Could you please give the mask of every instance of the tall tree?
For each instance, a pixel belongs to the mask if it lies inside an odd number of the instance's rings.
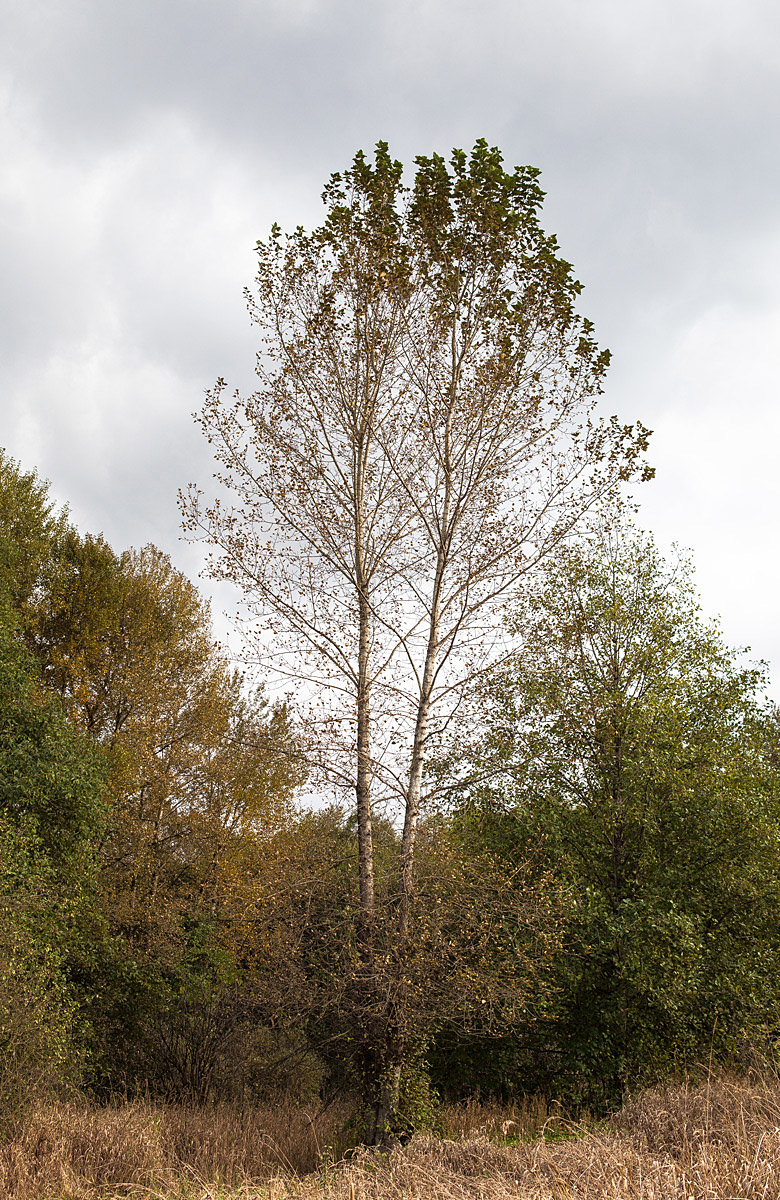
[[[155,929],[166,938],[178,921],[180,907],[199,894],[214,896],[215,876],[228,843],[247,828],[276,828],[285,815],[291,795],[301,776],[285,709],[269,710],[260,694],[244,695],[243,681],[212,637],[208,607],[190,582],[173,567],[167,556],[151,546],[117,555],[104,540],[70,530],[62,540],[57,567],[38,606],[31,636],[47,685],[60,695],[73,721],[105,749],[112,767],[108,784],[112,812],[100,847],[104,885],[114,897],[115,919],[149,937]]]
[[[229,403],[222,380],[208,397],[200,419],[219,461],[229,500],[206,504],[194,489],[184,501],[185,525],[215,547],[211,572],[242,587],[255,634],[254,651],[276,671],[306,681],[324,776],[354,792],[357,818],[361,935],[368,981],[375,972],[377,927],[371,813],[384,800],[400,802],[404,830],[389,934],[399,975],[376,1049],[376,1129],[391,1129],[396,1119],[402,1063],[408,1050],[404,965],[413,935],[415,850],[426,753],[456,714],[465,686],[505,651],[498,612],[508,590],[570,531],[593,502],[639,471],[647,430],[596,420],[593,409],[609,357],[595,346],[591,326],[574,311],[580,287],[537,218],[543,195],[531,167],[505,172],[499,151],[480,140],[470,155],[419,157],[413,187],[404,187],[401,166],[379,142],[373,167],[360,152],[346,173],[334,175],[325,189],[326,219],[320,229],[283,236],[277,226],[259,250],[258,286],[249,308],[262,333],[258,393]]]
[[[16,893],[12,904],[29,905],[33,917],[17,930],[30,982],[30,1012],[36,1008],[33,972],[44,965],[44,941],[38,961],[28,936],[38,913],[50,912],[57,962],[64,973],[63,1014],[70,1003],[95,1049],[90,1066],[106,1085],[118,1076],[170,1088],[182,1065],[160,1048],[176,1027],[183,1047],[208,1026],[203,1014],[210,1008],[218,1024],[236,994],[249,1012],[248,982],[231,963],[229,927],[236,872],[262,858],[268,838],[288,819],[292,795],[303,774],[286,707],[267,705],[260,690],[249,693],[212,635],[208,607],[188,580],[154,547],[117,554],[100,536],[81,535],[54,509],[45,484],[0,454],[0,819],[10,822],[10,844],[26,847],[24,862],[40,862],[36,886]],[[208,1073],[189,1071],[185,1086],[198,1095],[210,1086]],[[202,1045],[190,1047],[192,1063],[203,1063]]]
[[[78,936],[73,932],[88,897],[92,863],[90,843],[100,832],[106,815],[102,795],[107,766],[98,748],[68,720],[61,703],[39,681],[36,661],[23,645],[18,616],[0,585],[0,1125],[16,1117],[28,1104],[66,1081],[79,1083],[84,1060],[84,1023],[78,1016],[78,996],[69,977],[69,952]]]

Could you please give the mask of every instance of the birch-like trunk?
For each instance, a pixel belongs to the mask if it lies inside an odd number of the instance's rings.
[[[414,890],[414,863],[416,836],[419,820],[425,751],[439,648],[442,593],[449,560],[449,549],[451,534],[452,494],[451,434],[458,373],[457,362],[453,361],[453,393],[448,409],[442,437],[442,461],[444,473],[444,492],[436,553],[436,567],[430,604],[428,634],[410,758],[410,765],[405,805],[404,831],[402,836],[399,887],[398,936],[400,946],[407,940]]]
[[[366,466],[369,439],[362,429],[357,436],[353,469],[354,503],[354,566],[358,613],[358,646],[356,712],[356,810],[358,829],[358,850],[360,917],[360,928],[364,944],[368,939],[374,922],[375,902],[371,799],[370,674],[371,632],[371,602],[367,569],[365,539]]]
[[[369,665],[370,633],[370,610],[365,588],[361,586],[358,599],[359,613],[358,676],[357,683],[357,758],[356,781],[356,808],[358,828],[358,842],[360,917],[363,936],[367,937],[373,923],[375,906],[371,798],[370,722],[370,688]]]
[[[398,935],[400,945],[404,943],[408,935],[410,917],[414,891],[414,860],[417,828],[419,821],[424,755],[431,705],[431,697],[438,644],[438,613],[432,615],[430,634],[427,649],[411,754],[409,777],[405,806],[404,828],[402,838],[399,886]]]

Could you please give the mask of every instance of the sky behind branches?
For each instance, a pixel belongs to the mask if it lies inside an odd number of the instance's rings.
[[[27,468],[37,467],[83,530],[103,531],[117,548],[154,541],[194,576],[201,554],[180,541],[176,491],[191,480],[208,484],[211,458],[190,416],[218,375],[243,390],[252,388],[255,342],[241,291],[254,277],[253,245],[275,219],[285,228],[320,221],[319,194],[326,177],[382,138],[403,161],[484,138],[502,148],[508,166],[529,163],[541,168],[547,199],[543,219],[586,287],[580,305],[613,355],[602,408],[655,429],[650,454],[658,478],[640,491],[640,520],[666,548],[673,540],[692,548],[706,614],[721,614],[727,639],[780,666],[778,523],[780,519],[780,271],[780,155],[780,7],[765,0],[492,0],[185,0],[3,0],[0,36],[0,253],[3,284],[0,297],[1,444]]]

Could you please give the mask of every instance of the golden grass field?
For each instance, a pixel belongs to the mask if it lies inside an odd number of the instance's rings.
[[[360,1150],[343,1157],[345,1110],[319,1113],[285,1105],[249,1112],[227,1107],[199,1109],[132,1102],[104,1108],[75,1103],[44,1107],[0,1145],[0,1200],[76,1200],[127,1197],[151,1200],[404,1200],[588,1200],[602,1197],[650,1200],[780,1200],[780,1083],[776,1080],[722,1078],[648,1091],[628,1100],[613,1118],[597,1125],[569,1123],[538,1102],[504,1108],[473,1103],[441,1109],[443,1136],[419,1136],[388,1154]]]

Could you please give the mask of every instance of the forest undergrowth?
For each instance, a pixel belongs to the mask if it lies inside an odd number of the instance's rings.
[[[775,1078],[753,1079],[724,1075],[718,1078],[649,1090],[627,1099],[618,1112],[602,1123],[569,1121],[539,1100],[506,1106],[473,1101],[440,1109],[441,1133],[420,1135],[387,1153],[350,1149],[350,1110],[333,1106],[323,1112],[282,1102],[266,1108],[164,1106],[138,1101],[103,1108],[76,1102],[44,1106],[0,1144],[0,1200],[89,1200],[128,1197],[151,1200],[500,1200],[511,1197],[545,1200],[611,1197],[629,1200],[774,1200],[780,1196],[780,1082]]]

